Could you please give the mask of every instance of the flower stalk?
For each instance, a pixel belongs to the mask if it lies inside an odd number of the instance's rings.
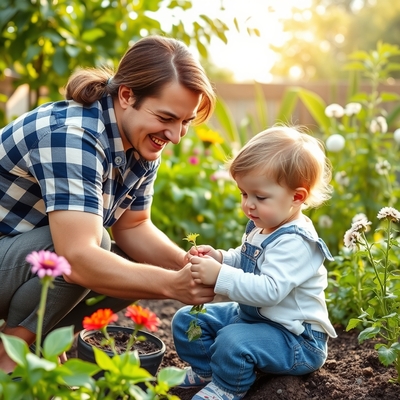
[[[189,341],[193,341],[198,339],[201,337],[202,333],[201,327],[198,323],[198,315],[206,312],[206,309],[203,303],[198,305],[193,305],[189,313],[195,316],[195,319],[190,322],[188,329],[186,332],[188,337]],[[196,240],[199,234],[195,233],[190,233],[182,240],[186,240],[194,246],[196,250],[198,250]]]
[[[399,248],[400,243],[393,237],[393,222],[400,223],[400,212],[392,207],[384,207],[379,211],[377,218],[386,222],[385,232],[383,237],[377,241],[369,243],[366,233],[371,222],[364,218],[353,223],[351,227],[346,233],[344,237],[345,246],[352,250],[356,251],[356,256],[366,256],[374,271],[372,278],[367,284],[372,288],[373,298],[368,300],[366,310],[362,309],[360,317],[350,319],[346,330],[352,329],[361,324],[365,327],[359,334],[359,342],[373,338],[379,337],[384,340],[375,345],[380,362],[386,366],[394,364],[397,374],[397,383],[400,383],[400,321],[398,297],[397,273],[393,270],[390,256],[393,246]],[[376,251],[372,251],[375,246]],[[380,254],[382,257],[377,258]]]

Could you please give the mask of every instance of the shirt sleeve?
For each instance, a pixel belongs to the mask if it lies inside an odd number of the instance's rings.
[[[104,171],[103,165],[106,157],[103,149],[97,140],[90,135],[85,133],[81,127],[75,126],[63,126],[41,137],[37,144],[30,152],[30,161],[29,170],[37,180],[40,186],[47,213],[56,210],[72,210],[89,212],[101,215],[103,214],[102,195],[102,178]]]

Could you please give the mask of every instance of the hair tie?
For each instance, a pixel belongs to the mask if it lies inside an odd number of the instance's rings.
[[[112,77],[109,77],[107,81],[107,85],[108,85],[112,82],[112,78],[114,77],[110,76]]]

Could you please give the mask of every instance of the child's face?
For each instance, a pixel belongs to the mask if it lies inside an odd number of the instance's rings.
[[[246,174],[248,175],[236,176],[235,178],[242,197],[241,205],[244,212],[249,219],[253,220],[256,226],[263,229],[263,233],[267,234],[272,232],[287,222],[297,219],[301,213],[301,204],[295,199],[296,191],[281,186],[275,181],[259,174]]]

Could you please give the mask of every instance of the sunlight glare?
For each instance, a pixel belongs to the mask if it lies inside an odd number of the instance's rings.
[[[218,18],[225,22],[229,28],[227,34],[228,42],[227,46],[220,40],[213,38],[209,47],[211,61],[219,67],[228,69],[233,72],[235,81],[240,82],[248,82],[257,81],[263,83],[267,83],[271,81],[270,69],[278,57],[270,48],[270,44],[280,45],[285,42],[290,35],[282,31],[281,19],[290,17],[292,7],[303,9],[311,5],[312,0],[285,0],[284,2],[276,0],[229,0],[220,2],[215,0],[192,0],[193,8],[185,11],[176,9],[171,17],[176,24],[179,19],[188,23],[194,21],[199,15],[204,14],[211,18]],[[247,34],[247,28],[257,28],[260,32],[260,37]],[[241,32],[236,31],[233,20],[236,16]],[[221,12],[220,7],[222,2],[225,9]],[[297,75],[296,69],[292,74]]]

